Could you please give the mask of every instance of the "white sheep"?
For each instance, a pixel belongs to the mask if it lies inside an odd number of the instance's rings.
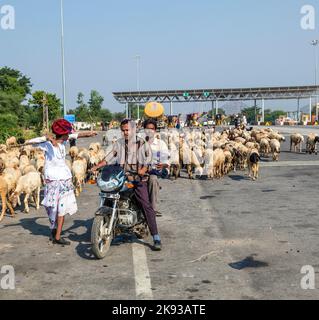
[[[89,147],[89,151],[92,151],[97,154],[102,148],[100,143],[91,143]]]
[[[0,158],[4,161],[6,169],[7,168],[13,168],[15,169],[19,168],[20,161],[17,157],[12,154],[8,154],[10,153],[6,154],[2,154],[1,153]]]
[[[29,164],[31,165],[29,165],[25,167],[24,168],[22,171],[22,175],[25,175],[31,172],[37,172],[36,168],[34,167],[36,166]]]
[[[6,142],[6,146],[9,148],[13,146],[16,146],[17,145],[17,141],[16,137],[11,137],[7,139]]]
[[[262,138],[260,141],[260,152],[262,156],[267,157],[271,151],[270,142],[268,138]]]
[[[25,167],[29,166],[30,165],[30,161],[27,155],[21,155],[20,157],[19,168],[21,172],[22,173]]]
[[[84,185],[86,177],[87,167],[87,163],[85,159],[79,157],[73,162],[72,167],[73,182],[76,190],[75,191],[76,196],[78,197],[82,191],[82,186]]]
[[[71,147],[69,151],[69,154],[71,158],[72,161],[72,163],[79,154],[79,150],[78,147],[74,146],[75,147]]]
[[[3,176],[7,183],[8,187],[8,192],[9,194],[15,190],[16,186],[18,181],[21,176],[21,172],[19,169],[11,168],[6,168],[3,172]]]
[[[45,156],[43,152],[37,152],[35,155],[35,164],[36,170],[42,174],[43,174],[45,163]]]
[[[90,161],[90,154],[88,150],[84,148],[80,148],[79,151],[78,157],[80,158],[84,158],[87,162],[89,165]]]
[[[302,145],[304,142],[304,136],[298,133],[295,133],[291,135],[290,140],[290,153],[294,147],[294,152],[297,152],[297,148],[299,147],[299,152],[302,153]]]
[[[36,205],[36,210],[39,210],[40,206],[40,198],[41,180],[40,173],[38,172],[31,172],[26,175],[19,178],[16,188],[14,192],[10,198],[11,203],[13,204],[13,207],[16,207],[17,203],[19,203],[19,197],[23,192],[25,195],[24,203],[25,207],[25,212],[28,213],[30,211],[28,203],[30,195],[31,196],[33,196],[34,201]]]
[[[277,139],[273,139],[270,141],[270,145],[271,151],[273,155],[273,161],[279,161],[279,155],[281,151],[281,147],[280,143]]]
[[[180,162],[179,147],[171,140],[172,141],[168,144],[169,156],[170,174],[172,178],[174,176],[176,180],[180,175],[181,167]]]

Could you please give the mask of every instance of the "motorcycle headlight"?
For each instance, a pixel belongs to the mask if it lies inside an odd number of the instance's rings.
[[[104,181],[100,178],[98,178],[97,183],[100,189],[105,192],[112,192],[118,189],[120,185],[119,181],[115,179],[112,179],[108,181]]]

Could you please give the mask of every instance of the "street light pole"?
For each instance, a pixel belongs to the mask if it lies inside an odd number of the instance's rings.
[[[61,45],[62,63],[62,81],[63,99],[63,105],[64,115],[65,117],[67,112],[66,99],[66,88],[65,69],[65,63],[64,44],[64,15],[63,4],[63,0],[61,0]]]
[[[140,55],[136,55],[136,57],[135,57],[137,61],[137,90],[139,93],[140,89],[140,63],[141,57]],[[140,119],[140,115],[139,104],[137,106],[137,118]]]
[[[314,48],[315,60],[315,86],[317,86],[318,67],[318,53],[317,49],[319,42],[319,40],[313,40],[311,43],[311,44]],[[317,109],[318,103],[318,93],[316,89],[316,96],[315,100],[316,106],[316,120],[318,120],[318,107]]]

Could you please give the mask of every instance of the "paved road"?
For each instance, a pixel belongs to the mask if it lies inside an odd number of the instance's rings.
[[[309,134],[310,132],[319,133],[319,126],[271,126],[270,128],[271,128],[280,132],[286,135],[297,132],[302,134],[305,135]],[[259,127],[262,128],[268,128],[270,127]]]
[[[102,261],[95,260],[91,253],[90,230],[95,209],[98,203],[96,187],[88,185],[79,199],[79,214],[67,220],[65,234],[72,242],[71,247],[62,248],[52,245],[48,240],[48,222],[43,209],[38,212],[33,211],[28,215],[19,212],[16,219],[6,218],[0,226],[0,265],[13,265],[16,273],[16,289],[12,291],[0,290],[0,299],[141,299],[145,298],[162,300],[175,299],[319,299],[319,291],[303,291],[300,286],[302,265],[311,265],[319,272],[318,228],[319,224],[317,209],[318,165],[309,163],[319,160],[316,156],[297,155],[284,152],[281,166],[269,167],[267,161],[262,167],[260,181],[252,182],[240,171],[220,181],[190,181],[185,178],[174,181],[162,181],[160,209],[166,215],[157,219],[163,240],[163,251],[159,253],[150,250],[148,243],[139,243],[134,239],[117,239],[106,259]],[[308,165],[294,166],[305,161]]]

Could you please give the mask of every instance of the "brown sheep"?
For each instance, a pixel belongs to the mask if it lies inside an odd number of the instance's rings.
[[[224,169],[226,158],[226,157],[223,150],[221,149],[215,149],[213,153],[213,171],[214,177],[221,178],[223,177],[224,173]]]
[[[224,175],[226,175],[230,173],[232,168],[233,158],[232,153],[230,151],[226,150],[224,150],[225,160],[224,171]]]
[[[259,175],[259,170],[260,164],[259,166],[260,159],[261,161],[260,155],[257,149],[253,149],[249,152],[248,157],[248,161],[249,177],[251,177],[254,181],[258,179]]]
[[[71,147],[69,151],[69,154],[71,158],[72,162],[73,163],[75,159],[79,154],[79,149],[76,147]]]
[[[311,154],[315,153],[316,155],[318,154],[316,146],[319,141],[319,137],[315,134],[314,133],[310,133],[307,138],[306,148],[306,152],[310,154]]]
[[[7,209],[8,207],[13,218],[15,215],[14,211],[9,201],[8,200],[8,184],[5,178],[3,173],[5,169],[4,161],[0,160],[0,194],[2,202],[2,209],[0,217],[0,223],[3,219]]]

